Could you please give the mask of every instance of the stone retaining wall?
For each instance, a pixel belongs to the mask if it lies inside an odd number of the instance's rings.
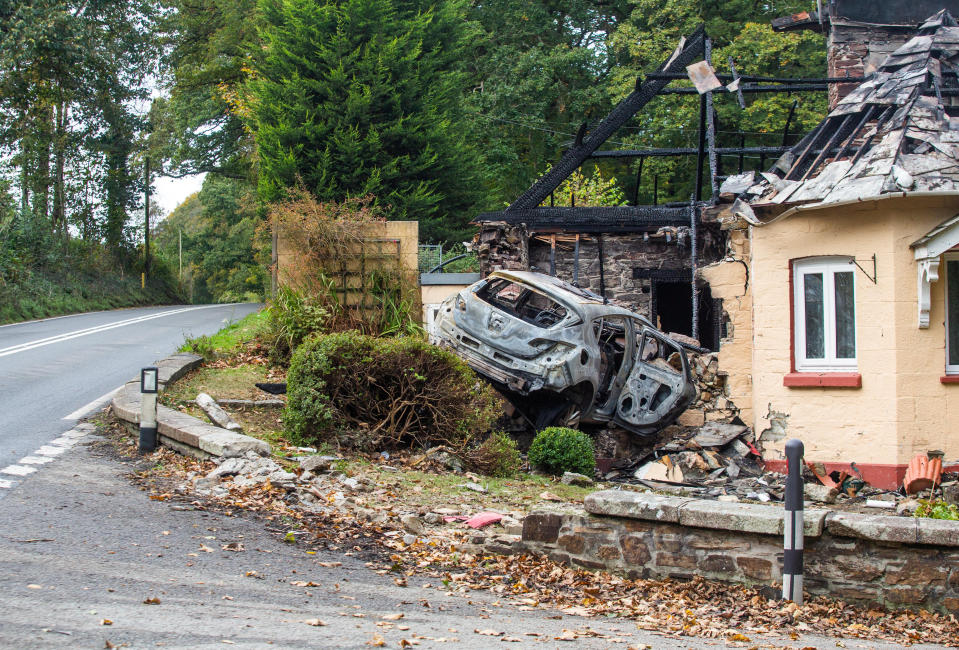
[[[251,450],[261,455],[268,455],[272,452],[269,443],[211,425],[199,419],[158,404],[157,413],[158,435],[159,442],[180,452],[201,458],[218,457],[238,457]],[[139,377],[124,385],[114,396],[111,404],[114,415],[131,424],[138,425],[141,406],[140,382]],[[178,379],[201,364],[204,358],[190,354],[177,354],[157,362],[159,387],[161,391]]]
[[[783,510],[778,507],[666,496],[646,492],[602,491],[587,496],[584,510],[544,510],[531,512],[525,519],[521,539],[508,546],[509,553],[531,552],[548,555],[553,560],[592,569],[603,569],[623,573],[631,577],[688,578],[698,575],[717,580],[755,585],[780,584],[783,546]],[[959,614],[959,522],[814,510],[805,510],[805,587],[810,594],[827,594],[848,601],[897,607],[906,606]]]

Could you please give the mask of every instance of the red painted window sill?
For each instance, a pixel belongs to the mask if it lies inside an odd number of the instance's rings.
[[[825,372],[821,373],[811,372],[793,372],[785,375],[783,379],[783,385],[787,387],[801,388],[816,387],[857,388],[861,388],[862,384],[861,374],[852,372]]]
[[[950,384],[959,383],[959,375],[945,375],[940,378],[940,382],[944,384]]]

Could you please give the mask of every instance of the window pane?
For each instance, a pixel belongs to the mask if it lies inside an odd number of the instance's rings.
[[[823,277],[822,273],[804,274],[805,332],[806,336],[805,355],[807,359],[824,359],[824,327]]]
[[[834,290],[836,321],[836,358],[841,359],[848,359],[855,358],[855,316],[853,278],[853,272],[834,272]]]
[[[947,300],[948,348],[948,365],[959,365],[959,260],[948,260],[947,265]]]

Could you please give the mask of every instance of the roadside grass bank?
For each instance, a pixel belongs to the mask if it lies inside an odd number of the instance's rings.
[[[142,289],[139,275],[111,273],[90,273],[81,267],[73,268],[67,265],[59,268],[46,268],[38,270],[22,269],[17,273],[0,278],[0,324],[4,324],[77,313],[128,307],[175,303],[183,300],[172,285],[159,281],[150,284],[146,289]]]

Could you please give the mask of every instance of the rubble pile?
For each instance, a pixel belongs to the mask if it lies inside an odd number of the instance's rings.
[[[495,525],[495,532],[513,536],[520,535],[524,513],[512,512],[507,514],[483,512],[468,516],[465,510],[441,507],[427,508],[404,507],[400,501],[395,501],[397,507],[384,502],[375,485],[363,478],[347,476],[336,468],[344,459],[338,457],[312,454],[294,458],[299,464],[290,472],[273,459],[262,457],[251,451],[240,457],[211,459],[217,466],[205,474],[192,472],[186,476],[192,485],[181,485],[179,492],[191,492],[219,499],[231,499],[256,491],[277,492],[285,504],[314,514],[350,517],[358,522],[394,529],[383,532],[386,537],[396,537],[408,545],[423,541],[428,532],[427,525],[442,526],[461,521],[472,529]],[[410,465],[418,466],[426,462],[440,463],[449,455],[442,447],[409,460]],[[463,482],[462,489],[471,489],[473,485],[485,492],[477,483]],[[466,471],[463,478],[477,481],[481,478]],[[400,471],[388,465],[379,465],[380,469]],[[384,460],[389,460],[389,455],[384,452]]]
[[[733,422],[739,415],[739,409],[729,400],[726,385],[726,374],[719,369],[718,353],[714,352],[696,353],[687,350],[692,375],[698,389],[698,397],[679,418],[679,424],[689,426],[698,426],[706,422]],[[681,342],[686,339],[693,342],[698,346],[698,342],[683,335],[669,332],[669,337]]]

